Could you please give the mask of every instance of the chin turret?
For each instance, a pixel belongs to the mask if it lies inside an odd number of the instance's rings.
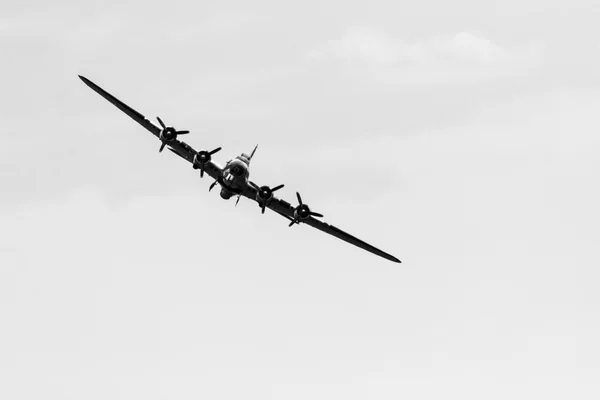
[[[220,192],[220,196],[223,197],[221,198],[227,200],[231,198],[233,194],[233,193],[223,188]]]

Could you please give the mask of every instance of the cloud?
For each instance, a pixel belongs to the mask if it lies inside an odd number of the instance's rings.
[[[382,31],[369,28],[355,28],[347,31],[338,39],[332,40],[311,50],[308,54],[309,59],[316,62],[331,61],[342,64],[349,75],[366,77],[386,84],[417,85],[459,83],[471,83],[489,79],[523,74],[540,65],[541,59],[541,50],[538,45],[530,44],[514,47],[505,47],[494,43],[489,39],[467,32],[462,32],[451,35],[433,37],[428,39],[411,43],[391,36]]]

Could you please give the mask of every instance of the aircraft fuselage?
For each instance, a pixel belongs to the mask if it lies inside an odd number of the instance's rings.
[[[248,157],[244,154],[243,154],[228,162],[223,169],[220,181],[221,189],[222,187],[220,194],[223,199],[228,199],[234,195],[240,193],[247,184],[248,186],[249,170],[249,162]]]

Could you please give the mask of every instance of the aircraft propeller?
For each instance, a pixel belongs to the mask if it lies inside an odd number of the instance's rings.
[[[257,200],[259,200],[259,202],[262,212],[262,214],[264,214],[266,206],[268,202],[272,197],[274,192],[284,187],[283,183],[273,188],[271,188],[267,186],[263,186],[259,188],[257,186],[256,188],[258,191],[257,196]]]
[[[217,179],[210,185],[209,190],[209,192],[217,185],[218,181],[218,179]]]
[[[167,127],[157,115],[157,119],[162,128],[160,132],[159,137],[162,142],[159,152],[162,152],[167,143],[171,141],[176,139],[178,135],[184,135],[190,133],[188,130],[178,131],[173,127]]]
[[[204,170],[205,166],[211,159],[213,155],[221,150],[221,146],[209,152],[205,150],[199,151],[194,157],[193,164],[192,164],[194,169],[200,169],[200,177],[202,178],[204,174]]]
[[[303,203],[299,192],[296,192],[297,197],[299,205],[295,209],[294,213],[294,217],[289,225],[290,228],[293,224],[298,224],[300,220],[304,220],[310,216],[317,217],[323,217],[321,213],[312,212],[307,204]]]

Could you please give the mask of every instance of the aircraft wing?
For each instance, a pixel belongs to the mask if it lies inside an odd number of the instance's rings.
[[[145,128],[155,136],[160,139],[161,128],[157,126],[140,113],[124,103],[85,77],[79,75],[80,79],[88,86]],[[182,158],[192,163],[197,152],[191,146],[184,142],[177,139],[166,142],[169,149]],[[205,166],[204,170],[207,174],[217,180],[221,173],[221,168],[210,160]]]
[[[310,215],[308,218],[299,221],[319,230],[360,248],[384,258],[397,263],[402,263],[399,259],[377,248],[334,226],[324,222]],[[295,207],[286,201],[273,196],[267,206],[270,209],[284,217],[291,222],[294,221],[294,215]],[[242,194],[247,197],[258,202],[256,199],[257,190],[256,189],[257,185],[252,182]]]
[[[311,216],[302,222],[315,228],[331,235],[356,246],[393,262],[401,263],[401,261],[395,257],[349,234],[336,227]]]

